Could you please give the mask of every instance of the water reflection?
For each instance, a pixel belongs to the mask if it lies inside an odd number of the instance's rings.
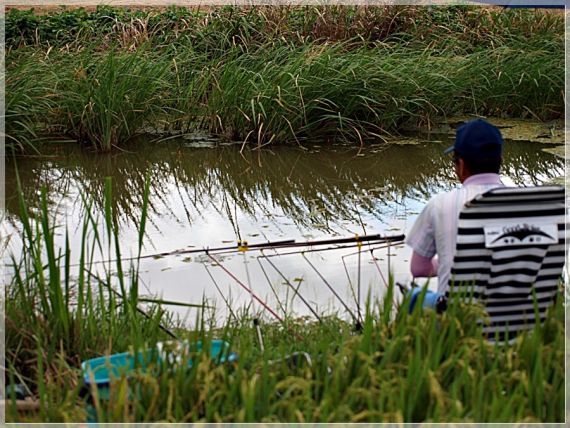
[[[183,248],[230,245],[238,239],[246,239],[251,243],[269,240],[318,238],[359,233],[406,232],[427,199],[434,193],[457,186],[450,157],[441,154],[450,141],[401,146],[369,146],[360,151],[352,147],[276,147],[260,151],[242,150],[240,146],[181,140],[165,144],[135,144],[126,152],[104,155],[89,153],[75,147],[61,147],[54,157],[19,160],[17,167],[26,201],[34,209],[39,208],[39,188],[46,187],[51,210],[69,228],[73,262],[80,253],[81,227],[84,210],[81,191],[94,200],[93,213],[100,216],[104,209],[104,177],[112,176],[113,186],[112,204],[116,222],[120,226],[122,255],[135,255],[138,238],[137,229],[146,175],[150,177],[150,209],[143,255]],[[167,300],[197,303],[205,298],[217,307],[222,318],[229,313],[205,269],[203,258],[193,255],[144,260],[141,264],[141,278],[150,294],[158,294]],[[539,184],[564,174],[564,162],[531,143],[507,142],[503,175],[517,186]],[[224,257],[224,265],[244,281],[250,275],[252,288],[274,308],[283,307],[295,314],[310,315],[277,273],[270,270],[268,279],[260,270],[254,254]],[[342,311],[342,307],[301,257],[287,256],[274,260],[292,283],[301,278],[303,296],[314,306],[329,311]],[[355,303],[354,290],[347,284],[355,284],[358,257],[347,258],[347,272],[340,261],[347,253],[332,251],[325,254],[314,254],[311,259],[346,301]],[[18,206],[16,192],[16,167],[9,163],[6,167],[6,207],[9,223],[3,227],[5,233],[14,235],[11,249],[18,255]],[[378,253],[378,265],[387,277],[388,268],[401,281],[409,277],[409,248],[391,248],[391,263],[387,252]],[[384,293],[384,286],[369,252],[363,259],[361,301],[365,300],[370,290],[373,297]],[[212,267],[212,272],[225,298],[231,300],[234,308],[248,304],[249,298],[221,269]],[[196,314],[177,313],[192,320]],[[63,232],[56,237],[63,248]]]
[[[423,201],[435,193],[456,185],[450,158],[441,154],[444,144],[430,143],[419,145],[367,147],[360,152],[353,148],[339,146],[331,148],[312,147],[308,150],[292,147],[280,147],[259,151],[240,151],[240,145],[223,145],[216,148],[192,148],[184,141],[167,144],[150,144],[134,147],[132,152],[100,155],[71,148],[62,148],[60,154],[49,158],[19,161],[18,169],[25,197],[31,207],[38,207],[38,189],[46,187],[53,210],[81,216],[82,204],[77,192],[82,189],[93,199],[97,210],[103,210],[104,177],[112,176],[113,186],[112,203],[117,222],[125,227],[137,224],[146,174],[151,176],[150,221],[159,230],[161,217],[170,216],[176,221],[192,225],[210,209],[234,223],[237,209],[256,219],[261,216],[272,217],[277,207],[297,225],[329,232],[342,220],[353,221],[363,214],[371,214],[379,218],[393,214],[404,198]],[[517,185],[535,185],[563,174],[563,163],[554,156],[540,152],[533,143],[508,143],[502,172]],[[17,215],[18,209],[14,166],[8,163],[6,174],[6,208],[9,215]],[[175,217],[168,201],[173,191],[184,204],[184,218]],[[239,224],[234,224],[235,233],[239,236]]]

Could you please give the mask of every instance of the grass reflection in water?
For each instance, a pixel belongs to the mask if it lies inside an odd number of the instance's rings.
[[[146,173],[151,177],[149,207],[150,227],[160,228],[160,224],[171,210],[170,198],[176,194],[182,202],[186,218],[175,218],[191,226],[199,216],[206,216],[211,211],[235,223],[236,208],[249,215],[251,222],[264,216],[277,221],[272,215],[279,209],[288,220],[300,226],[330,232],[339,221],[357,221],[359,214],[368,214],[380,219],[392,216],[406,197],[422,202],[435,193],[456,185],[450,158],[442,155],[442,144],[431,143],[411,146],[371,146],[359,153],[356,149],[345,146],[323,149],[315,145],[306,150],[290,147],[276,147],[268,150],[240,152],[240,145],[220,146],[213,148],[192,148],[182,142],[148,145],[133,152],[101,155],[68,148],[59,156],[35,160],[19,160],[19,172],[25,197],[31,207],[37,206],[35,192],[45,185],[49,202],[53,206],[68,198],[62,209],[82,211],[81,200],[74,197],[81,188],[94,199],[96,211],[103,209],[104,177],[111,176],[113,181],[112,207],[117,222],[132,226],[136,224],[142,202],[142,193]],[[555,157],[538,151],[532,143],[511,142],[506,149],[503,173],[517,185],[539,184],[563,174],[563,162]],[[7,212],[13,214],[18,212],[16,199],[13,165],[7,165]]]

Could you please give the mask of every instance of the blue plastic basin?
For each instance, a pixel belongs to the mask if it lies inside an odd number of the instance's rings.
[[[108,385],[112,378],[118,378],[123,375],[127,376],[137,368],[145,369],[149,365],[153,365],[160,364],[165,358],[171,361],[179,360],[179,356],[174,355],[176,351],[163,352],[163,348],[170,347],[180,350],[186,350],[190,352],[201,352],[203,347],[201,341],[192,343],[184,342],[168,342],[156,348],[137,352],[134,354],[127,352],[99,357],[84,361],[81,365],[84,381],[86,385],[90,385],[93,379],[97,386],[101,386]],[[212,340],[210,343],[210,357],[218,363],[232,362],[237,360],[237,354],[228,352],[229,348],[229,343],[222,340]],[[192,360],[188,358],[188,367],[192,367]]]

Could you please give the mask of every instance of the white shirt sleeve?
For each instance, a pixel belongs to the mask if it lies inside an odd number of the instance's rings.
[[[436,255],[435,231],[434,222],[435,202],[433,197],[427,204],[417,218],[407,236],[405,241],[415,252],[421,256],[431,258]]]

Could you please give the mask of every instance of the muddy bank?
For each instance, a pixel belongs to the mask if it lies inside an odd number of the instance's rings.
[[[513,141],[527,141],[548,144],[554,144],[559,145],[564,144],[564,120],[539,121],[531,119],[503,118],[489,117],[481,117],[499,128],[504,138]],[[418,132],[454,135],[457,128],[462,124],[479,116],[454,116],[446,118],[437,118],[429,124],[420,127],[410,128],[414,132]]]

